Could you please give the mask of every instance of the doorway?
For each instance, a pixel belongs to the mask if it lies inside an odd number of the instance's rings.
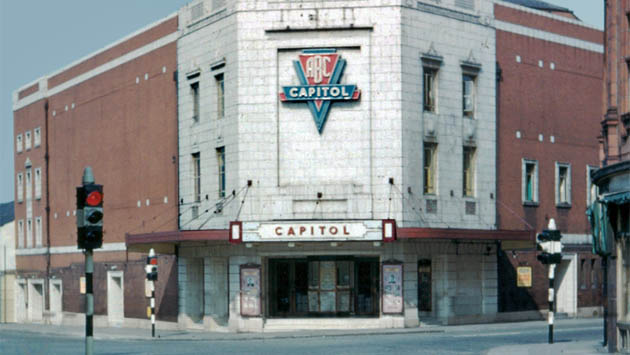
[[[432,310],[432,280],[431,259],[422,259],[418,261],[418,311],[430,313]]]
[[[378,316],[379,308],[379,277],[378,258],[370,258],[360,259],[352,257],[310,257],[297,259],[270,259],[268,272],[270,303],[269,316],[281,318],[298,317],[338,317],[361,316]]]
[[[111,325],[115,325],[117,326],[122,325],[124,318],[124,280],[122,271],[107,271],[107,298],[108,320]]]

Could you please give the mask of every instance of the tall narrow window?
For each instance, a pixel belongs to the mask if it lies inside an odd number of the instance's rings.
[[[193,180],[194,189],[193,196],[194,202],[201,202],[201,176],[200,157],[200,153],[198,152],[192,154],[192,158]]]
[[[18,248],[24,248],[25,244],[24,239],[24,220],[20,219],[18,222]]]
[[[27,218],[26,239],[26,246],[27,248],[31,248],[33,245],[33,231],[32,220],[31,218]]]
[[[522,184],[523,194],[522,199],[524,203],[538,203],[538,165],[537,161],[523,159],[522,169],[523,173],[522,178]]]
[[[39,147],[41,144],[41,127],[40,129],[39,127],[34,129],[34,147]]]
[[[424,168],[423,175],[424,179],[423,184],[423,192],[426,194],[436,194],[436,188],[435,184],[436,180],[436,158],[437,144],[431,143],[424,143]]]
[[[559,206],[570,206],[571,202],[571,181],[570,164],[556,163],[556,204]]]
[[[200,106],[199,103],[200,99],[199,90],[199,82],[195,82],[190,85],[191,90],[191,94],[193,109],[193,117],[192,115],[193,122],[199,122],[199,117],[200,113],[199,110]]]
[[[40,217],[36,217],[35,222],[35,246],[37,247],[41,247],[42,245],[42,218]]]
[[[217,160],[218,172],[218,194],[219,198],[224,198],[226,189],[225,168],[225,147],[221,147],[216,149]]]
[[[463,147],[463,195],[466,197],[474,197],[475,191],[474,192],[475,178],[475,147]]]
[[[32,197],[32,181],[31,168],[29,167],[26,172],[26,200],[29,201]]]
[[[31,133],[30,131],[26,131],[25,134],[25,149],[27,150],[31,149]]]
[[[42,194],[41,190],[42,184],[41,168],[36,168],[35,171],[35,198],[37,199],[41,199],[41,194]]]
[[[219,118],[223,118],[225,114],[225,109],[224,86],[224,76],[223,74],[219,74],[215,76],[217,91],[217,117]]]
[[[463,98],[463,116],[473,118],[475,114],[475,77],[471,75],[465,74],[463,76]]]
[[[23,148],[22,134],[18,134],[16,137],[16,150],[18,153],[22,152]]]
[[[22,173],[18,173],[17,176],[17,200],[18,202],[22,202],[23,201],[24,191],[23,181],[23,177]]]
[[[431,68],[425,66],[423,69],[423,94],[424,104],[423,102],[424,111],[429,112],[436,112],[437,106],[437,69]]]

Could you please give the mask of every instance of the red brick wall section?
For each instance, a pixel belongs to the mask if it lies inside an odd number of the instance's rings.
[[[20,100],[36,92],[39,90],[39,83],[36,83],[22,90],[18,93],[18,99],[20,99]]]
[[[598,166],[597,134],[599,130],[602,85],[602,54],[535,39],[497,30],[497,60],[502,71],[502,80],[499,85],[498,176],[498,212],[500,229],[528,229],[522,218],[537,230],[547,227],[549,218],[555,218],[558,228],[564,233],[589,233],[590,227],[585,216],[586,202],[586,165]],[[522,158],[538,160],[539,207],[527,207],[522,204],[521,190]],[[555,162],[571,163],[571,208],[557,208],[555,202]],[[518,130],[522,136],[519,140],[515,135]],[[538,140],[539,134],[543,134],[543,143]],[[551,62],[555,63],[555,70],[550,69]],[[516,56],[520,56],[521,63],[516,62]],[[552,135],[556,143],[549,142]],[[541,59],[544,67],[538,67]]]
[[[171,43],[150,53],[72,87],[50,98],[50,112],[55,111],[57,115],[51,119],[50,136],[50,149],[51,233],[55,236],[52,246],[76,245],[76,228],[73,213],[76,207],[75,188],[80,185],[84,166],[91,166],[97,183],[104,185],[104,243],[119,243],[125,241],[125,233],[150,233],[154,231],[173,230],[177,228],[177,165],[173,158],[177,156],[176,105],[176,89],[172,74],[176,68],[176,43]],[[143,78],[148,73],[148,81]],[[136,78],[141,78],[137,85]]]
[[[537,29],[565,36],[571,37],[591,42],[602,44],[604,39],[601,31],[569,23],[559,20],[549,18],[507,7],[495,4],[494,11],[496,19],[502,21]]]
[[[130,52],[159,39],[178,30],[178,17],[176,16],[135,36],[84,61],[50,78],[48,82],[48,88],[50,89],[73,78]]]
[[[22,220],[24,223],[24,239],[27,235],[26,218],[26,170],[25,165],[27,160],[31,160],[32,184],[32,212],[33,234],[33,243],[35,243],[36,236],[35,225],[35,217],[42,217],[42,242],[44,247],[46,244],[46,236],[45,232],[46,228],[46,188],[45,152],[46,140],[45,130],[46,100],[39,100],[30,105],[14,112],[13,152],[14,156],[14,170],[13,175],[15,190],[14,194],[15,208],[15,233],[16,239],[15,244],[18,248],[18,221]],[[41,168],[41,175],[42,183],[41,198],[35,198],[35,169]],[[18,202],[17,173],[22,173],[23,179],[23,202]],[[15,148],[15,137],[20,133],[23,138],[23,150],[19,154]],[[41,136],[41,144],[36,148],[34,144],[34,132],[36,128],[40,128]],[[17,263],[18,268],[24,267],[30,270],[32,266],[24,258],[18,258]],[[31,148],[27,151],[24,144],[26,131],[30,131],[31,135]]]

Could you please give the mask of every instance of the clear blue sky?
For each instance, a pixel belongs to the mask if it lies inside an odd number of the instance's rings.
[[[0,0],[0,198],[0,202],[12,201],[14,196],[13,149],[14,145],[13,132],[12,91],[40,77],[55,71],[117,40],[138,29],[174,12],[191,0],[111,0],[105,1],[83,0]],[[545,0],[548,2],[572,9],[579,18],[587,23],[603,29],[603,0]]]

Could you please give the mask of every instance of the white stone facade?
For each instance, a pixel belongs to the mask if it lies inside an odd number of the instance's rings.
[[[178,84],[180,223],[181,230],[226,229],[230,221],[258,222],[284,220],[372,220],[395,219],[399,227],[495,229],[495,138],[495,33],[492,23],[493,4],[491,0],[459,1],[358,0],[352,1],[202,1],[193,2],[180,10],[180,37],[178,41]],[[351,242],[333,246],[329,243],[307,243],[293,247],[284,243],[257,243],[247,246],[182,245],[179,250],[180,326],[253,331],[283,329],[282,320],[240,316],[239,266],[248,263],[261,264],[265,279],[268,258],[333,255],[368,255],[382,261],[394,259],[404,263],[404,312],[399,315],[379,315],[377,322],[363,323],[350,319],[334,326],[321,320],[303,324],[304,328],[321,326],[394,327],[419,325],[417,271],[419,257],[431,259],[433,308],[428,316],[446,323],[492,319],[497,309],[497,281],[496,244],[398,241],[390,244]],[[280,102],[279,95],[283,86],[299,84],[293,63],[304,49],[334,49],[347,63],[339,84],[356,84],[361,93],[360,101],[333,102],[321,135],[306,104]],[[438,79],[438,108],[436,113],[422,112],[422,56],[427,53],[441,57]],[[437,143],[437,194],[423,196],[423,142]],[[462,111],[462,88],[463,62],[476,66],[474,118],[464,118]],[[475,147],[474,196],[463,197],[463,146]],[[219,196],[218,148],[225,149],[226,198]],[[195,201],[196,175],[193,154],[200,156],[200,202]],[[194,118],[194,95],[190,85],[199,82],[199,121]],[[217,79],[221,74],[224,80],[224,117],[220,117],[221,107]],[[437,210],[428,214],[425,200],[436,201]]]

